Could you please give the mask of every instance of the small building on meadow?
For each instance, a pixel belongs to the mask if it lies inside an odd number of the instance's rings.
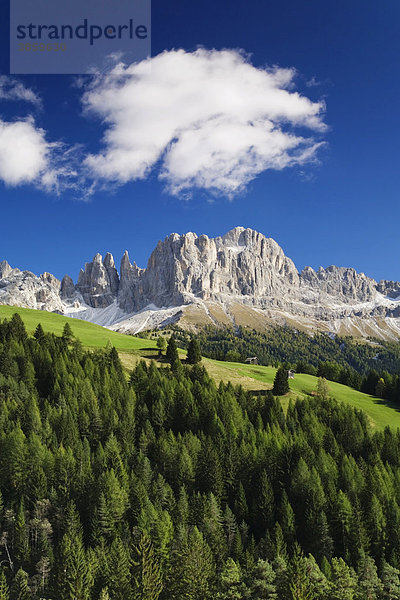
[[[294,379],[295,373],[295,371],[293,370],[288,370],[288,379]]]
[[[256,357],[249,357],[245,359],[245,363],[250,364],[254,364],[258,365],[258,358]]]

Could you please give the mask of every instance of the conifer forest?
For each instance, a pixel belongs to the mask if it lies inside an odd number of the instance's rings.
[[[173,347],[164,366],[142,361],[128,374],[123,368],[116,350],[111,346],[95,351],[86,351],[67,325],[62,336],[44,332],[40,326],[29,336],[19,315],[0,322],[0,600],[375,600],[400,599],[400,430],[373,431],[364,413],[323,395],[290,402],[286,414],[271,390],[256,395],[224,381],[217,386],[199,361],[197,344],[192,346],[193,364],[182,363]]]

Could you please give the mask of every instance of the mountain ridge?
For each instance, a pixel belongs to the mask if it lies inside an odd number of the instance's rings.
[[[276,241],[252,229],[237,226],[222,236],[214,238],[189,232],[185,234],[172,233],[156,245],[144,270],[131,262],[127,250],[123,255],[118,272],[112,253],[98,254],[80,271],[76,285],[68,274],[60,281],[48,272],[39,275],[13,268],[5,261],[0,262],[0,303],[52,311],[98,323],[120,331],[136,333],[142,329],[165,326],[178,320],[184,327],[195,328],[210,323],[222,325],[245,325],[260,329],[265,328],[270,322],[285,323],[311,332],[317,330],[365,336],[372,335],[386,339],[398,339],[400,335],[400,282],[385,280],[378,282],[350,267],[338,267],[334,265],[316,270],[307,266],[300,272]]]

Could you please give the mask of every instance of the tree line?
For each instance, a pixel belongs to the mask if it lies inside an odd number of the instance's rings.
[[[288,327],[273,327],[266,333],[239,327],[236,331],[231,328],[217,328],[208,326],[194,336],[179,328],[174,329],[173,335],[184,348],[196,339],[204,356],[220,360],[242,362],[249,356],[257,356],[259,364],[278,367],[284,366],[286,370],[291,369],[298,373],[305,373],[343,384],[365,393],[373,395],[393,403],[400,404],[400,343],[371,340],[366,343],[357,341],[349,337],[343,338],[319,333],[311,336]]]
[[[343,337],[332,334],[315,332],[312,336],[288,326],[271,326],[267,331],[262,332],[246,327],[222,327],[206,326],[196,333],[196,338],[200,344],[202,354],[210,358],[239,362],[243,361],[250,356],[257,356],[260,364],[278,366],[283,363],[287,363],[294,368],[298,365],[309,368],[313,375],[321,362],[331,362],[364,376],[372,369],[381,372],[386,371],[393,374],[400,372],[400,343],[372,339],[361,342],[349,337]],[[172,326],[171,331],[181,347],[186,347],[193,335],[177,326]]]
[[[62,336],[45,333],[39,325],[33,336],[28,335],[18,314],[0,324],[0,600],[223,600],[236,599],[319,600],[400,598],[400,432],[389,429],[373,433],[364,414],[334,400],[316,397],[290,403],[286,414],[272,392],[256,395],[227,383],[215,384],[201,364],[184,365],[175,353],[169,365],[158,368],[155,363],[140,362],[127,378],[115,348],[86,352],[67,326]]]

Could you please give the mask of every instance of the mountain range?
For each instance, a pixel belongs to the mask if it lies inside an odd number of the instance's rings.
[[[318,331],[363,337],[371,336],[383,339],[398,339],[400,335],[400,282],[383,280],[379,282],[351,268],[332,266],[315,270],[307,266],[300,272],[275,241],[254,230],[236,227],[221,237],[211,238],[189,232],[183,235],[174,233],[158,243],[151,255],[145,269],[131,263],[127,251],[123,255],[118,273],[112,254],[108,253],[103,258],[99,253],[81,269],[76,284],[68,274],[60,281],[48,272],[38,275],[12,267],[4,259],[0,264],[0,303],[57,312],[72,317],[88,320],[121,332],[132,333],[176,323],[185,328],[195,329],[207,324],[250,327],[264,331],[271,323],[284,324],[309,332]]]

